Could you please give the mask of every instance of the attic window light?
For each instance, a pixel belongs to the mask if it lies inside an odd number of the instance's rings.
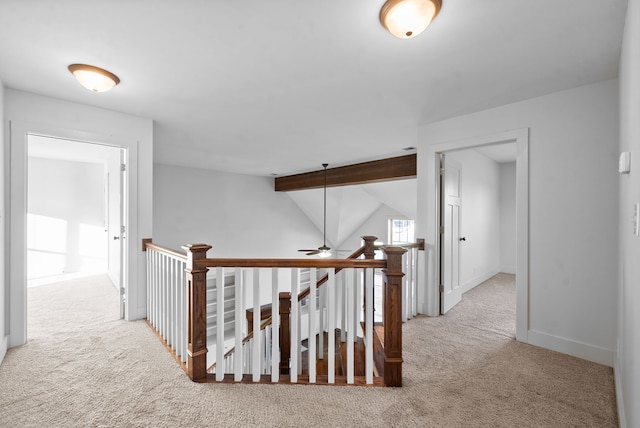
[[[423,32],[440,11],[442,4],[442,0],[387,0],[380,12],[380,22],[391,34],[398,38],[405,39],[412,38]]]
[[[86,88],[94,92],[104,92],[108,91],[120,83],[120,79],[114,74],[101,68],[84,64],[72,64],[68,66],[69,70],[80,84]]]

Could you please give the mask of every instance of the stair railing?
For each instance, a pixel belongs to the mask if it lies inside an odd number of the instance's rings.
[[[280,355],[280,374],[289,374],[290,356],[291,345],[290,337],[291,293],[282,291],[279,295],[279,306],[280,326],[279,333]],[[375,253],[374,243],[378,237],[372,236],[363,236],[364,245],[348,256],[347,259],[357,259],[363,256],[366,259],[374,259]],[[271,310],[272,305],[270,304],[260,306],[260,318],[264,321],[261,325],[261,330],[268,328],[273,323],[273,318]],[[248,330],[249,332],[242,342],[242,346],[247,346],[253,338],[253,321],[254,313],[253,308],[246,310],[247,316]],[[320,297],[321,305],[319,316],[319,324],[324,326],[324,311],[328,309],[326,305],[326,294]],[[324,355],[324,333],[318,336],[318,358],[322,359]],[[316,289],[324,291],[321,287],[329,280],[329,274],[326,273],[316,280]],[[298,294],[297,302],[301,302],[310,295],[311,285]],[[230,360],[236,349],[234,345],[224,356],[225,366],[228,370]],[[216,361],[207,368],[207,373],[215,373]],[[334,274],[339,274],[343,268],[334,268]],[[342,332],[346,331],[342,325]],[[343,342],[345,341],[343,333]]]
[[[185,254],[148,243],[148,321],[176,356],[191,379],[195,381],[344,383],[349,384],[375,383],[390,386],[402,386],[402,284],[405,248],[384,247],[385,260],[373,259],[375,237],[358,252],[365,255],[366,259],[207,259],[208,245],[199,244],[184,246]],[[224,287],[216,287],[216,339],[207,330],[207,275],[209,271],[223,285],[226,274],[232,273],[235,280],[235,326],[232,339],[225,342]],[[373,277],[378,270],[384,273],[384,336],[379,338],[385,346],[374,354],[373,317],[367,315],[373,313]],[[327,358],[324,376],[316,372],[316,353],[322,360],[325,348],[329,357],[338,354],[335,336],[345,343],[346,363],[341,363],[339,358]],[[247,307],[253,308],[256,314],[262,312],[262,306],[270,299],[272,305],[270,317],[257,316],[252,321],[253,331],[250,335],[244,321]],[[358,343],[358,335],[365,340],[365,371],[356,367],[354,351]],[[310,269],[314,278],[309,287],[300,292],[300,269]],[[225,361],[213,374],[206,374],[213,361]],[[299,303],[307,298],[306,326],[302,314],[305,309]],[[335,364],[346,364],[341,376]],[[306,352],[300,345],[307,334]],[[286,340],[290,347],[290,356],[285,355]],[[299,297],[292,302],[286,299],[288,295]],[[323,269],[328,271],[322,275],[316,274]],[[326,348],[322,340],[327,335]],[[304,354],[307,362],[303,371]]]
[[[144,248],[147,253],[147,321],[181,364],[187,363],[187,294],[186,275],[187,257],[186,253],[177,251],[148,242],[146,242]]]

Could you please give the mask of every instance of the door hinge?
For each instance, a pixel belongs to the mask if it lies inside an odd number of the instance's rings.
[[[440,226],[439,228],[439,232],[440,234],[444,234],[445,231],[444,226]]]
[[[124,234],[125,232],[125,226],[123,225],[121,225],[121,234]]]
[[[444,292],[445,290],[444,285],[440,284],[439,286],[439,290],[440,292]]]
[[[124,297],[125,295],[125,289],[126,288],[122,287],[120,289],[120,295]]]
[[[126,164],[121,164],[121,171],[124,171],[122,172],[126,171]]]
[[[445,171],[444,168],[440,168],[439,171],[440,176],[443,176]]]

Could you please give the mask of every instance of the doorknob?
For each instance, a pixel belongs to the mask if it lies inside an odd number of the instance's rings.
[[[461,237],[460,236],[459,241],[466,241],[466,237]]]
[[[113,239],[115,240],[119,240],[120,239],[119,236],[114,236]]]

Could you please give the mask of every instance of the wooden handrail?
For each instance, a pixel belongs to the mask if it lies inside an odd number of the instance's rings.
[[[186,263],[187,257],[187,253],[176,250],[158,245],[151,242],[145,242],[145,249],[153,250],[180,260]]]
[[[226,267],[263,268],[383,268],[387,266],[385,260],[355,259],[252,259],[230,258],[205,258],[207,259],[194,260],[194,267],[201,269],[216,267]]]

